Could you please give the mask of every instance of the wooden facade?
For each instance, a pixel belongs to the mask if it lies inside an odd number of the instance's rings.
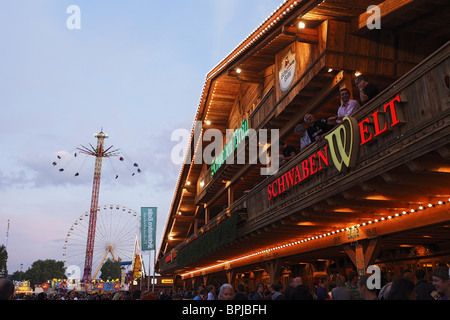
[[[450,263],[450,57],[450,32],[446,27],[450,17],[446,1],[432,0],[386,1],[292,1],[288,0],[208,74],[195,120],[203,125],[194,126],[190,144],[191,152],[182,168],[158,256],[157,267],[160,273],[186,280],[208,282],[213,277],[220,277],[233,284],[245,279],[250,287],[255,280],[279,281],[286,274],[298,274],[306,264],[316,271],[323,271],[323,265],[355,268],[361,275],[370,263],[383,264],[398,268],[405,263],[414,269],[420,265],[432,268],[435,263]],[[263,129],[279,131],[279,138],[298,148],[299,141],[293,130],[297,124],[304,124],[303,116],[310,112],[318,119],[334,116],[340,104],[339,89],[348,87],[354,99],[359,100],[359,92],[355,85],[355,73],[363,74],[382,91],[320,142],[314,142],[272,175],[261,175],[262,162],[237,164],[238,152],[234,153],[234,162],[215,167],[198,160],[209,143],[196,133],[212,128],[221,130],[225,142],[227,129],[238,129],[247,118],[251,129],[258,133]],[[381,10],[381,29],[371,29],[366,25],[370,15],[366,7],[376,4]],[[353,135],[353,143],[344,150],[337,140],[347,141],[342,132]],[[247,154],[251,148],[251,141],[247,137],[239,151]],[[342,160],[349,152],[352,159],[345,165]],[[272,140],[266,146],[271,154]],[[300,21],[306,27],[298,28]]]

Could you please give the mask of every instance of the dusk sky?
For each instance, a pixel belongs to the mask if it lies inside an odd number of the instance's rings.
[[[109,136],[104,145],[120,149],[126,161],[120,162],[117,158],[104,160],[99,205],[118,204],[139,212],[141,207],[158,207],[157,249],[159,246],[181,167],[171,161],[171,150],[178,143],[171,141],[171,132],[180,128],[191,130],[207,73],[235,48],[281,4],[283,0],[196,0],[184,1],[128,0],[3,0],[0,9],[0,228],[1,244],[4,244],[8,219],[10,226],[7,248],[9,273],[28,269],[34,261],[48,259],[63,260],[63,244],[69,229],[76,219],[90,209],[94,158],[80,155],[74,158],[77,147],[98,143],[93,135],[103,129]],[[72,15],[66,12],[70,4],[80,7],[80,29],[69,30],[65,21]],[[134,176],[130,174],[133,163],[138,163],[142,172]]]

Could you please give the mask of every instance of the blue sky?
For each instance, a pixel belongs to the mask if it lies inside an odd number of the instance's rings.
[[[224,58],[281,4],[283,0],[176,0],[169,2],[149,0],[2,0],[0,12],[0,237],[3,244],[8,218],[10,222],[8,245],[8,271],[26,270],[38,259],[62,260],[62,247],[69,228],[80,215],[89,210],[90,204],[94,158],[72,157],[79,145],[97,144],[93,135],[102,128],[110,136],[105,143],[120,149],[129,161],[138,163],[143,172],[132,177],[127,168],[116,163],[118,159],[104,160],[99,205],[119,204],[137,211],[146,206],[158,206],[158,248],[181,167],[171,162],[170,153],[176,143],[170,140],[172,131],[180,128],[191,129],[207,73]],[[77,5],[81,11],[81,30],[69,30],[66,25],[69,5]],[[68,165],[61,173],[52,164],[57,155],[67,155],[58,162],[58,167]],[[75,178],[74,173],[81,170],[80,176]],[[114,179],[116,173],[120,175],[120,179]]]

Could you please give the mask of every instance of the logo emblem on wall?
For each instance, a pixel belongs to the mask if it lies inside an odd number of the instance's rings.
[[[291,51],[288,52],[288,53],[281,62],[281,68],[279,72],[279,77],[280,87],[281,91],[285,92],[286,91],[291,87],[296,71],[296,60],[295,55],[296,54]]]
[[[328,142],[331,157],[335,166],[338,171],[342,171],[344,163],[347,168],[354,166],[358,154],[359,142],[359,134],[358,125],[355,119],[351,117],[343,117],[343,123],[325,137]]]

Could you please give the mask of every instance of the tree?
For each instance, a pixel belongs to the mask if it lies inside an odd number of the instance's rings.
[[[6,249],[4,245],[1,245],[0,248],[0,278],[3,278],[8,276],[7,266],[7,262],[8,256]]]
[[[121,277],[121,266],[119,262],[113,261],[111,259],[107,259],[107,260],[103,265],[101,269],[101,274],[100,278],[104,281],[115,279],[117,279]]]
[[[16,281],[27,280],[26,278],[25,280],[25,272],[17,270],[17,271],[14,272],[10,277],[10,278],[12,281]]]
[[[29,280],[32,287],[36,284],[40,284],[54,278],[59,279],[66,279],[64,272],[64,262],[47,259],[48,260],[39,260],[35,261],[29,269],[25,272],[23,280]]]

